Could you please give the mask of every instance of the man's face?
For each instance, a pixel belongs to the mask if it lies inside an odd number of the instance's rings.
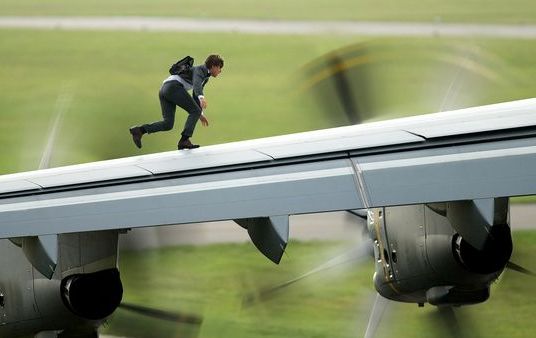
[[[209,71],[210,71],[211,76],[216,77],[221,73],[221,67],[217,66],[212,66]]]

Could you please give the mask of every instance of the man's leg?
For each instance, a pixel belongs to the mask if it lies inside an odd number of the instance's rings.
[[[142,147],[141,141],[143,134],[169,130],[173,128],[176,109],[176,104],[166,98],[173,91],[178,89],[174,88],[173,84],[168,82],[163,85],[159,92],[159,97],[161,108],[163,120],[159,121],[149,124],[145,124],[141,126],[135,126],[129,129],[132,136],[134,142],[137,147],[140,148]],[[183,87],[179,85],[180,86],[179,90],[181,89],[185,91]]]
[[[173,90],[164,90],[164,94],[165,102],[171,102],[176,105],[187,111],[189,115],[185,123],[181,138],[178,144],[178,149],[192,149],[200,146],[191,143],[189,139],[193,134],[197,121],[201,114],[201,109],[199,105],[195,103],[193,99],[184,88],[178,82],[170,81],[173,85]]]
[[[188,93],[186,100],[184,99],[179,106],[188,112],[188,116],[181,134],[183,138],[190,138],[193,134],[198,120],[201,115],[202,110],[200,107]]]
[[[199,145],[191,143],[190,138],[193,134],[196,125],[202,112],[199,103],[195,101],[189,94],[184,100],[182,100],[179,106],[188,112],[188,116],[181,134],[181,137],[178,143],[178,149],[191,149],[198,148]]]
[[[172,129],[174,124],[176,108],[176,102],[173,101],[175,91],[182,91],[186,92],[183,87],[179,85],[175,86],[173,82],[177,81],[171,81],[164,84],[159,92],[159,98],[161,107],[162,115],[163,120],[143,125],[142,128],[148,133],[153,133],[161,131],[167,131]]]

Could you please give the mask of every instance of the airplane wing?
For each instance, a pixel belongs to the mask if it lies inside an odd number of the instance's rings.
[[[264,219],[277,220],[279,216],[386,206],[536,194],[536,99],[524,100],[380,122],[205,147],[189,151],[176,151],[0,176],[0,238],[92,231],[223,220],[244,220],[238,224],[252,224],[248,219]]]

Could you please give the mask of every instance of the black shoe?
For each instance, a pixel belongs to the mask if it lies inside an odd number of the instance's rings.
[[[180,141],[178,144],[178,150],[187,149],[193,149],[201,147],[199,146],[201,145],[192,144],[189,139],[183,140],[185,141]]]
[[[142,129],[138,126],[134,126],[129,129],[133,139],[133,141],[138,148],[141,148],[142,146],[141,140],[143,133],[141,130]]]

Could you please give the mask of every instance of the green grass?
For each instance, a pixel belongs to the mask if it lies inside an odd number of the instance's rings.
[[[360,1],[350,0],[306,0],[290,1],[280,0],[264,1],[242,0],[227,1],[205,0],[183,0],[179,1],[169,0],[146,1],[140,0],[117,0],[113,1],[99,0],[90,1],[74,0],[50,0],[46,1],[32,0],[3,0],[0,4],[0,14],[5,15],[59,15],[100,16],[104,15],[171,16],[202,18],[246,18],[280,20],[367,20],[467,22],[519,23],[536,23],[536,4],[529,0],[494,1],[476,0],[471,1],[453,0],[449,1],[433,0],[422,1],[414,0],[399,1],[389,0],[364,0]]]
[[[310,56],[351,41],[345,38],[318,41],[314,38],[295,39],[290,37],[263,37],[235,35],[204,35],[169,33],[114,33],[23,31],[1,30],[0,35],[0,79],[0,137],[9,158],[4,157],[0,162],[1,171],[29,170],[35,167],[43,147],[49,122],[52,118],[57,100],[66,83],[73,99],[63,122],[53,165],[90,161],[175,149],[175,145],[186,116],[185,111],[178,110],[175,131],[144,137],[145,144],[142,153],[133,148],[128,133],[128,127],[135,124],[155,121],[161,118],[157,93],[171,63],[186,54],[194,56],[201,63],[205,56],[214,51],[221,53],[227,61],[223,73],[216,79],[212,79],[205,89],[209,106],[207,111],[211,124],[209,128],[198,127],[194,140],[202,144],[223,142],[319,128],[327,124],[317,118],[304,118],[313,104],[304,104],[299,98],[288,94],[293,90],[292,75]]]
[[[232,34],[197,34],[138,32],[95,32],[0,30],[0,139],[3,155],[0,161],[0,173],[35,169],[43,150],[49,124],[54,115],[58,98],[70,94],[72,100],[64,119],[52,160],[52,166],[63,165],[173,150],[187,113],[178,108],[174,131],[145,136],[142,152],[133,147],[127,130],[130,125],[154,121],[161,118],[157,92],[171,62],[189,53],[199,62],[209,53],[216,51],[225,57],[225,67],[220,77],[211,80],[205,91],[209,104],[207,112],[211,123],[209,129],[198,126],[194,140],[204,145],[324,128],[334,125],[328,114],[337,108],[335,104],[324,111],[310,92],[299,92],[298,88],[304,84],[302,66],[328,51],[365,40],[348,37],[259,36]],[[446,45],[468,45],[482,62],[499,74],[500,81],[488,83],[486,95],[480,95],[471,104],[482,104],[531,97],[536,91],[536,67],[533,61],[536,45],[517,40],[379,39],[376,43],[399,46],[392,49],[393,58],[378,68],[382,81],[376,87],[376,96],[381,99],[383,112],[398,116],[436,111],[451,79],[448,67],[433,71],[438,63],[417,56],[423,51],[442,51]],[[396,58],[400,46],[405,46],[405,51]],[[433,87],[436,93],[428,93]]]
[[[234,245],[188,246],[136,252],[126,252],[122,254],[120,265],[125,288],[124,301],[172,310],[202,314],[204,318],[199,337],[241,338],[274,337],[358,337],[363,335],[371,306],[373,291],[372,278],[373,268],[372,261],[356,270],[349,266],[336,268],[305,280],[266,302],[244,309],[241,303],[243,294],[290,279],[345,250],[342,243],[310,242],[291,242],[280,266],[275,266],[260,255],[251,244]],[[469,319],[464,325],[479,332],[479,337],[529,337],[536,327],[532,317],[536,308],[531,300],[536,291],[536,286],[529,277],[508,270],[493,287],[491,298],[486,303],[461,309],[457,314]],[[435,308],[431,306],[420,308],[413,304],[391,303],[376,337],[431,337],[450,337],[442,323],[434,319]],[[192,326],[168,324],[118,310],[104,332],[135,337],[177,337],[192,330]],[[515,251],[513,260],[529,268],[535,268],[531,258],[536,254],[536,231],[514,232]]]

